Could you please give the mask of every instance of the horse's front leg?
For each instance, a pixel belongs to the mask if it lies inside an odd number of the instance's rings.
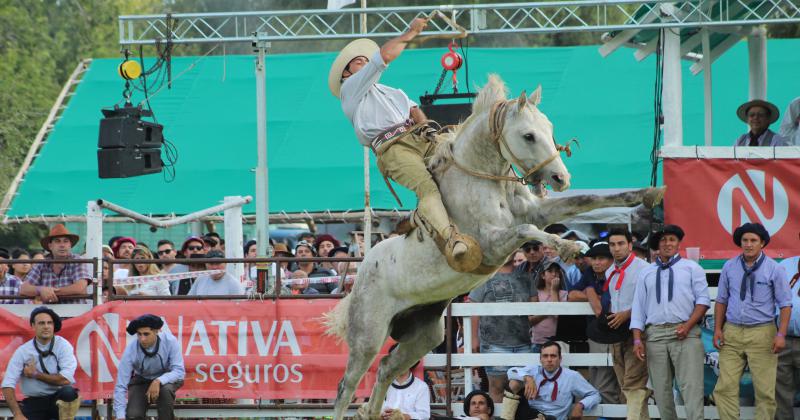
[[[482,232],[489,241],[490,246],[483,247],[485,256],[487,260],[497,265],[503,264],[510,255],[524,243],[532,240],[536,240],[556,250],[563,261],[571,261],[579,253],[580,247],[572,241],[562,239],[556,235],[550,234],[539,230],[535,225],[529,224],[521,224],[510,228],[488,227],[482,229]]]
[[[608,207],[632,207],[642,203],[648,208],[652,208],[662,201],[666,187],[652,188],[647,188],[608,195],[581,195],[559,198],[551,198],[538,200],[538,209],[533,212],[534,219],[545,225],[559,221],[594,209]]]

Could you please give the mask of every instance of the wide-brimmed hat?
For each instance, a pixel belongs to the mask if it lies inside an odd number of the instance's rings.
[[[770,241],[770,237],[769,233],[764,226],[759,223],[746,223],[736,229],[733,234],[733,240],[735,244],[739,247],[741,247],[741,242],[742,236],[746,233],[753,233],[759,236],[764,242],[764,247],[766,247]]]
[[[608,322],[608,313],[604,312],[599,316],[593,319],[587,324],[586,333],[589,339],[601,344],[613,344],[622,342],[628,339],[631,334],[629,327],[630,327],[630,321],[627,321],[615,329],[609,327]]]
[[[652,233],[648,241],[651,249],[655,250],[658,249],[659,244],[664,235],[675,235],[679,241],[682,241],[685,235],[683,230],[680,226],[669,224],[671,225],[666,225],[660,230]]]
[[[335,97],[339,98],[342,81],[342,73],[351,61],[355,58],[361,56],[371,58],[380,48],[373,40],[362,38],[353,41],[343,48],[332,64],[329,73],[328,79],[329,89]]]
[[[63,224],[57,224],[52,227],[48,235],[41,239],[40,243],[45,250],[49,250],[49,243],[53,238],[60,237],[67,237],[70,241],[73,247],[79,240],[79,236],[75,234],[70,232]]]
[[[130,335],[135,335],[139,328],[148,327],[155,330],[158,330],[162,328],[164,323],[162,319],[156,315],[150,314],[144,314],[130,322],[126,329],[127,333]]]
[[[273,255],[277,257],[282,256],[289,257],[293,257],[293,255],[289,250],[286,244],[282,243],[276,243],[273,247]]]
[[[779,117],[779,111],[777,107],[773,104],[767,101],[756,99],[747,102],[739,106],[736,112],[737,116],[744,122],[747,122],[747,113],[750,108],[754,106],[759,106],[767,109],[770,114],[769,119],[769,124],[775,123]]]

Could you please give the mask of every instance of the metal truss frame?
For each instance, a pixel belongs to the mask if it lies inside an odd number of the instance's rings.
[[[126,16],[119,16],[119,42],[123,45],[156,44],[168,38],[168,20],[173,19],[173,30],[170,39],[174,44],[252,42],[254,33],[261,33],[260,39],[267,41],[298,40],[348,39],[367,36],[372,38],[393,37],[403,32],[414,18],[428,15],[435,10],[442,10],[473,34],[533,33],[557,33],[583,31],[601,32],[669,28],[702,28],[789,23],[800,23],[800,0],[697,0],[684,2],[619,0],[591,0],[587,1],[561,1],[382,8],[358,8],[334,10],[296,10],[278,11]],[[425,34],[441,34],[456,33],[445,22],[433,20]],[[364,15],[368,26],[366,33],[361,31],[360,20]]]

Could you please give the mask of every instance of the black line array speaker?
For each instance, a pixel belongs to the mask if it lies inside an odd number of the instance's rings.
[[[151,112],[138,107],[134,107],[127,102],[123,108],[103,109],[102,112],[105,117],[100,122],[98,145],[98,172],[100,178],[123,178],[162,172],[161,150],[163,143],[163,126],[152,122],[141,120],[141,116],[152,116]]]

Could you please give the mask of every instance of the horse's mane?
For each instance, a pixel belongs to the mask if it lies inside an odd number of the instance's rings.
[[[469,126],[475,116],[484,112],[488,112],[496,101],[506,99],[508,94],[506,85],[498,75],[494,74],[490,74],[487,84],[481,88],[475,102],[473,104],[471,115],[464,121],[456,126],[452,132],[439,134],[436,139],[437,141],[434,152],[428,162],[428,168],[434,175],[439,176],[444,170],[450,166],[449,164],[453,159],[453,147],[455,143],[460,137],[462,131]]]

